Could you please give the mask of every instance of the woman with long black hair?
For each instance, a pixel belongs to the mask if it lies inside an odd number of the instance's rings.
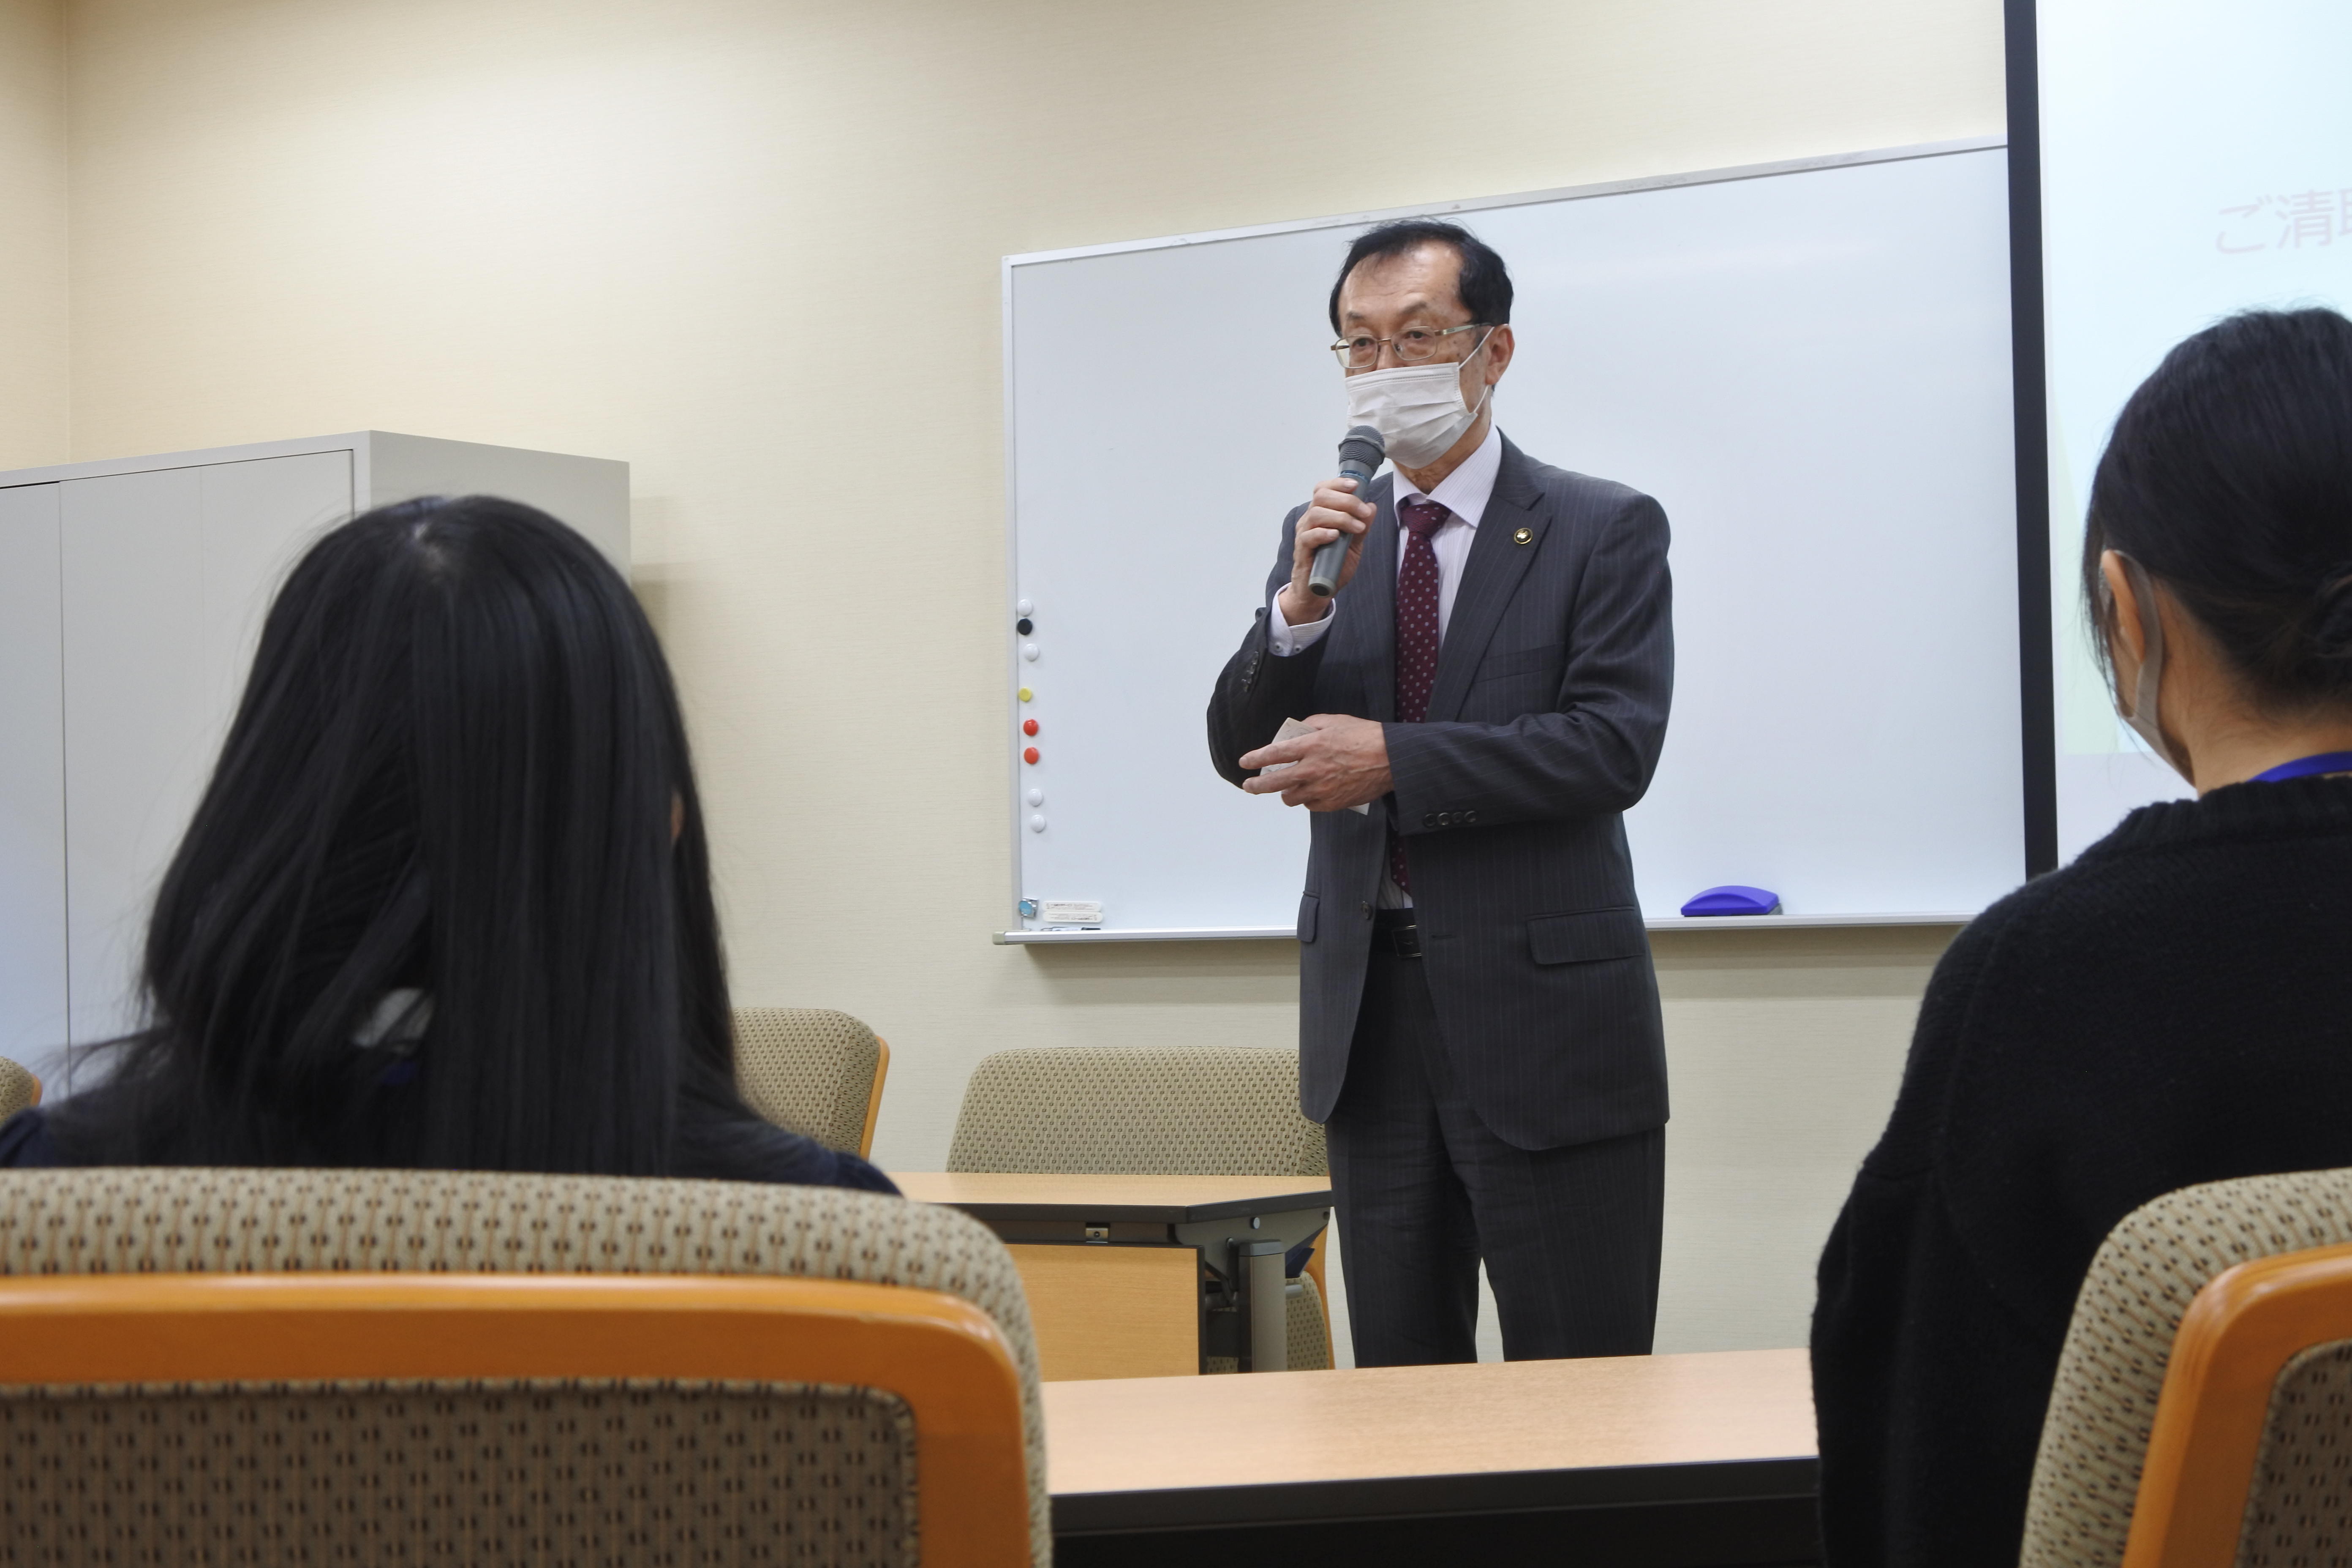
[[[143,961],[144,1027],[97,1051],[100,1086],[0,1127],[0,1164],[363,1166],[716,1177],[894,1189],[872,1165],[761,1121],[734,1088],[730,1006],[698,802],[677,693],[653,629],[621,576],[581,535],[530,506],[474,497],[412,500],[369,512],[328,532],[302,556],[275,601],[218,764],[158,892]]]

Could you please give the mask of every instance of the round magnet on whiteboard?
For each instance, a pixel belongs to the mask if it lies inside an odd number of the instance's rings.
[[[1034,622],[1029,618],[1025,616],[1016,621],[1015,630],[1021,635],[1026,636],[1034,630]]]
[[[1023,644],[1022,654],[1025,660],[1034,662],[1038,658],[1040,650],[1037,644],[1031,642]]]
[[[1038,733],[1039,728],[1038,721],[1033,718],[1024,721],[1022,727],[1024,733],[1033,737]]]
[[[1017,911],[1024,918],[1035,918],[1037,911],[1037,900],[1024,899],[1018,901]]]
[[[1041,815],[1033,815],[1029,820],[1029,826],[1033,832],[1043,832],[1046,826],[1046,819]]]
[[[1016,614],[1022,616],[1027,616],[1034,614],[1034,604],[1030,599],[1023,598],[1016,602]]]
[[[1033,787],[1026,792],[1026,801],[1032,807],[1042,806],[1045,797],[1042,789]]]
[[[1039,762],[1040,754],[1038,749],[1033,746],[1025,749],[1023,753],[1024,761],[1034,765]]]
[[[1032,700],[1034,694],[1031,689],[1024,687],[1018,690],[1019,700],[1025,703]]]

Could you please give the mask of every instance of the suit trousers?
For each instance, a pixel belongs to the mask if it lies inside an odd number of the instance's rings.
[[[1439,1028],[1422,960],[1373,952],[1341,1094],[1326,1126],[1355,1358],[1360,1366],[1475,1362],[1478,1265],[1483,1258],[1498,1309],[1505,1356],[1516,1360],[1650,1353],[1653,1342],[1661,1247],[1664,1128],[1537,1152],[1514,1147],[1487,1129],[1460,1088]]]

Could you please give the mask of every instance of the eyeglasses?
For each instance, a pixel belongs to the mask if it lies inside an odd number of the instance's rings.
[[[1430,363],[1437,358],[1445,340],[1462,332],[1485,329],[1486,323],[1474,322],[1445,329],[1412,329],[1387,339],[1361,335],[1341,339],[1328,346],[1345,372],[1370,371],[1378,363],[1381,345],[1391,346],[1400,363],[1409,364]]]

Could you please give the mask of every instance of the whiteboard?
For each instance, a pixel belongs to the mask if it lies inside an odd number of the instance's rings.
[[[1967,917],[2019,882],[2024,870],[2005,153],[1997,139],[1418,209],[1455,216],[1503,254],[1515,278],[1517,355],[1494,400],[1499,426],[1530,457],[1655,495],[1672,523],[1678,677],[1654,784],[1626,821],[1643,910],[1656,923],[1705,887],[1742,882],[1779,891],[1790,924]],[[1010,819],[1016,877],[1002,941],[1289,934],[1306,866],[1307,815],[1224,784],[1208,760],[1203,713],[1216,676],[1251,624],[1288,511],[1331,469],[1345,408],[1325,312],[1328,289],[1352,235],[1381,214],[1008,258],[1004,265],[1009,511]],[[1101,929],[1080,932],[1019,911],[1021,900],[1099,902]]]

